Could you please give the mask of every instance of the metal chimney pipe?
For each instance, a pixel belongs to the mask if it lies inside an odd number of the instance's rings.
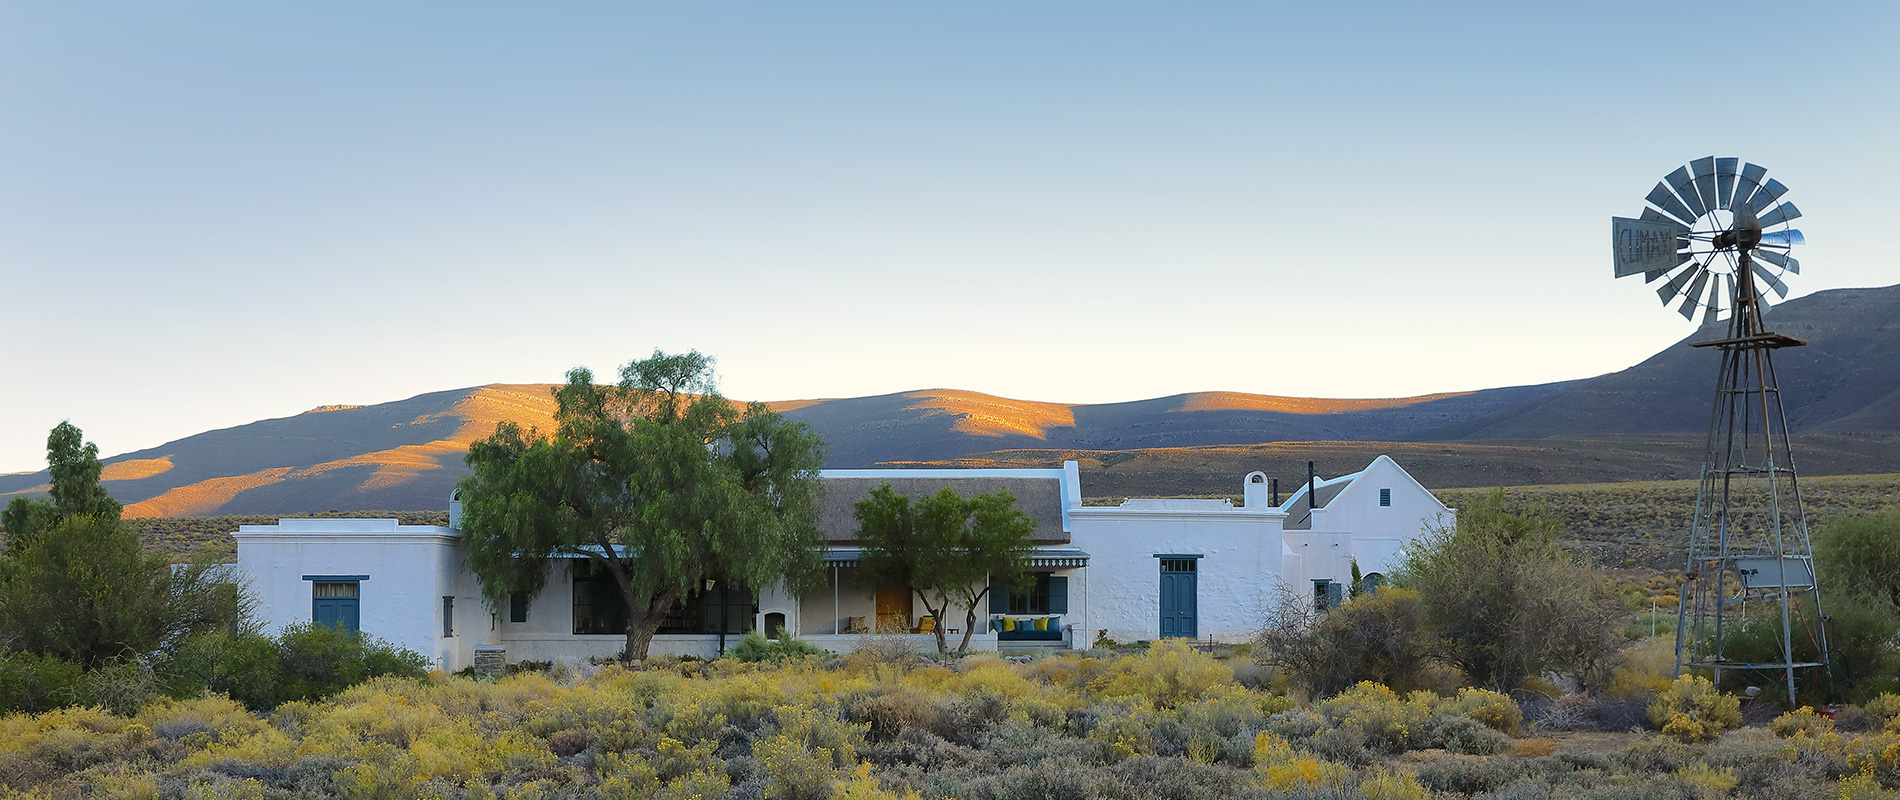
[[[1313,510],[1317,508],[1316,496],[1315,492],[1316,480],[1315,462],[1309,460],[1307,474],[1307,490],[1309,505],[1309,510]]]
[[[1277,507],[1280,505],[1278,484],[1278,478],[1269,478],[1270,506]]]

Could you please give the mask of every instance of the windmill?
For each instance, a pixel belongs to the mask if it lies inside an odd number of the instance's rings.
[[[1769,678],[1785,687],[1791,707],[1797,696],[1797,672],[1811,680],[1826,663],[1828,650],[1809,536],[1772,356],[1777,349],[1806,345],[1799,339],[1767,330],[1762,319],[1769,306],[1763,286],[1779,300],[1787,296],[1786,276],[1799,274],[1800,264],[1790,253],[1805,238],[1788,224],[1802,215],[1795,205],[1782,199],[1788,189],[1759,166],[1732,158],[1705,157],[1675,170],[1654,186],[1638,219],[1612,218],[1615,276],[1642,275],[1665,305],[1709,329],[1726,316],[1723,338],[1691,345],[1718,350],[1721,357],[1679,605],[1676,671],[1709,669],[1719,685],[1725,671]],[[1758,635],[1779,619],[1776,653],[1766,660],[1737,657],[1726,648],[1739,627]]]

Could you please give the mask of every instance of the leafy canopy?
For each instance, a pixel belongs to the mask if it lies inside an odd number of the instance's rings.
[[[75,516],[92,516],[117,520],[122,515],[122,506],[99,485],[103,470],[96,444],[84,441],[82,431],[68,421],[63,421],[49,433],[47,448],[51,488],[47,499],[12,498],[0,516],[0,527],[7,531],[9,549],[23,548],[40,534]]]
[[[668,611],[706,577],[760,587],[782,580],[794,591],[811,588],[822,576],[822,535],[816,524],[825,443],[809,426],[789,421],[757,402],[741,410],[716,392],[712,359],[695,352],[671,355],[656,350],[651,357],[624,365],[618,386],[596,386],[592,372],[577,367],[554,392],[557,408],[552,436],[503,421],[493,436],[474,442],[466,459],[472,472],[459,483],[465,546],[490,608],[500,607],[515,591],[532,597],[545,587],[552,560],[587,559],[613,580],[627,606],[628,657],[641,658]]]
[[[96,445],[85,441],[79,429],[64,421],[49,435],[48,450],[53,482],[50,500],[13,500],[5,513],[10,538],[5,556],[0,559],[0,635],[10,647],[74,662],[92,669],[117,658],[170,649],[192,634],[236,625],[247,616],[250,600],[222,567],[207,563],[174,566],[165,558],[143,553],[136,533],[120,519],[122,507],[97,483],[102,473]]]
[[[952,605],[966,609],[966,623],[959,652],[967,649],[980,602],[996,585],[1019,585],[1029,569],[1036,521],[1015,507],[1015,497],[1007,488],[963,497],[949,486],[914,501],[884,483],[853,506],[863,552],[858,565],[865,578],[874,584],[906,586],[923,600],[927,611],[941,622]],[[935,627],[940,652],[947,650],[947,635],[942,624]]]
[[[1539,510],[1512,512],[1501,489],[1468,502],[1457,513],[1456,526],[1431,529],[1410,548],[1394,584],[1419,591],[1444,658],[1464,671],[1475,685],[1503,692],[1517,688],[1524,678],[1555,669],[1588,680],[1621,645],[1617,626],[1621,613],[1613,588],[1557,541],[1560,519]]]

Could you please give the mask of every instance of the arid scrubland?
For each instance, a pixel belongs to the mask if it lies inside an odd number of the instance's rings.
[[[1474,689],[1400,695],[1371,682],[1307,704],[1273,692],[1265,674],[1232,651],[1224,659],[1172,642],[1128,653],[1067,654],[1020,664],[988,655],[933,663],[903,651],[867,651],[845,658],[815,656],[773,664],[652,659],[640,668],[565,667],[489,681],[437,674],[427,679],[378,678],[315,702],[292,701],[260,714],[218,695],[155,702],[130,716],[82,707],[0,719],[0,783],[11,797],[506,798],[1284,798],[1858,798],[1891,797],[1900,777],[1900,699],[1889,695],[1831,720],[1806,711],[1742,729],[1735,699],[1689,681],[1654,695],[1654,681],[1634,680],[1626,697],[1514,698]],[[1648,731],[1567,739],[1607,705],[1646,710]]]

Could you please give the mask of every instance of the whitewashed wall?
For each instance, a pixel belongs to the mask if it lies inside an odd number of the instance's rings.
[[[1313,514],[1312,531],[1345,533],[1353,540],[1349,552],[1358,559],[1362,573],[1388,573],[1398,565],[1400,551],[1431,525],[1452,523],[1452,512],[1388,456],[1380,455],[1346,489]],[[1380,489],[1391,490],[1391,506],[1379,506]],[[1344,582],[1346,577],[1332,578]]]
[[[441,596],[459,593],[454,575],[462,562],[458,534],[445,527],[400,525],[394,519],[285,519],[274,525],[244,525],[233,536],[237,543],[239,569],[249,579],[258,599],[258,612],[268,632],[275,633],[290,624],[312,620],[312,582],[303,579],[307,575],[366,575],[359,583],[360,629],[430,657],[436,667],[459,669],[459,642],[452,643],[441,638]],[[458,616],[464,601],[457,599]]]
[[[1090,554],[1089,566],[1078,571],[1070,584],[1070,616],[1076,627],[1075,646],[1087,647],[1101,630],[1119,641],[1151,640],[1159,637],[1160,554],[1197,554],[1197,632],[1200,637],[1242,642],[1249,636],[1274,598],[1276,582],[1281,571],[1283,511],[1269,506],[1235,507],[1223,500],[1134,500],[1114,507],[1083,507],[1071,509],[1074,546]]]

